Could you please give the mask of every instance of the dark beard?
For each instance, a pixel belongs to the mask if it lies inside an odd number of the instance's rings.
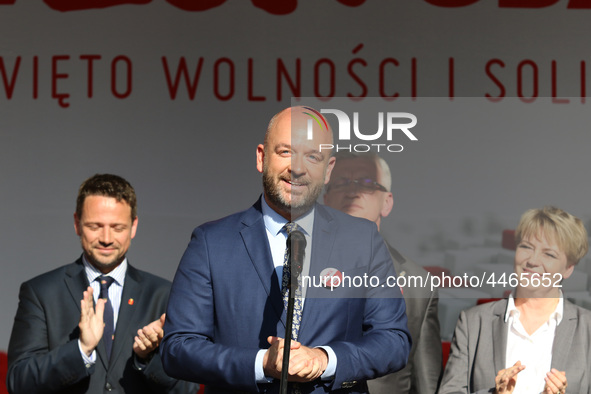
[[[125,256],[122,257],[109,263],[104,263],[100,262],[95,259],[90,255],[85,252],[84,253],[85,257],[88,262],[97,269],[102,272],[109,272],[111,271],[121,264],[125,258]]]
[[[280,190],[276,186],[272,177],[268,175],[268,173],[264,167],[263,176],[263,188],[266,196],[273,208],[278,209],[279,211],[287,216],[295,218],[299,217],[310,210],[314,205],[318,197],[322,191],[322,186],[317,186],[313,188],[308,196],[296,204],[290,203],[284,200]]]

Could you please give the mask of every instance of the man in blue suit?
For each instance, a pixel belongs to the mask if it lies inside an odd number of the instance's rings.
[[[317,278],[331,271],[353,283],[359,283],[350,278],[376,277],[382,285],[385,278],[395,275],[390,255],[374,224],[316,204],[316,200],[329,179],[335,160],[324,147],[332,142],[332,133],[326,124],[309,122],[310,116],[322,117],[311,108],[295,107],[281,111],[270,121],[263,145],[257,146],[257,168],[263,175],[264,196],[247,210],[196,228],[175,276],[168,305],[164,336],[161,346],[161,355],[165,371],[173,377],[204,383],[208,392],[277,392],[281,375],[286,313],[282,296],[282,282],[287,233],[286,222],[296,223],[307,239],[303,271],[308,278]],[[296,319],[288,371],[294,392],[311,393],[337,392],[367,393],[367,380],[404,368],[409,353],[410,339],[406,325],[405,304],[398,288],[391,286],[362,286],[354,291],[355,299],[344,285],[337,288],[302,287],[304,294],[301,323]]]

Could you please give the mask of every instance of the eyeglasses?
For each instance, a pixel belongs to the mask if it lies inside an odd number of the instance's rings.
[[[353,185],[359,188],[366,193],[372,193],[378,191],[387,192],[387,189],[382,185],[372,179],[368,178],[352,179],[341,178],[327,185],[327,192],[332,191],[342,191],[347,189]]]

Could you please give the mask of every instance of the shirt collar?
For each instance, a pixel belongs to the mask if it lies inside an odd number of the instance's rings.
[[[262,210],[265,227],[272,235],[278,235],[288,221],[282,216],[270,207],[263,196],[261,199],[262,201]],[[314,219],[315,208],[312,209],[302,216],[295,220],[295,222],[306,235],[311,236]]]
[[[564,305],[563,294],[561,290],[559,289],[560,294],[558,303],[554,311],[549,315],[549,320],[554,319],[556,320],[557,327],[561,322],[563,317],[564,309]],[[513,316],[514,317],[519,318],[520,314],[519,310],[516,308],[513,295],[511,293],[508,299],[507,309],[505,315],[505,322],[508,322],[509,318]]]
[[[118,285],[123,286],[124,280],[128,265],[127,258],[124,258],[123,262],[110,272],[106,276],[112,277]],[[96,280],[97,277],[103,275],[98,269],[88,262],[84,255],[83,255],[82,259],[86,275],[89,282],[90,283]]]

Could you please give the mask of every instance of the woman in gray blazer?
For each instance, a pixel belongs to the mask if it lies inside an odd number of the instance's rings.
[[[554,206],[541,209],[528,210],[522,217],[516,231],[517,248],[515,253],[514,272],[510,279],[516,287],[512,295],[507,299],[474,307],[461,313],[456,328],[450,354],[439,393],[565,393],[568,385],[568,393],[591,393],[591,312],[574,305],[564,298],[560,289],[562,279],[567,278],[573,273],[574,267],[588,251],[587,233],[581,220]]]

